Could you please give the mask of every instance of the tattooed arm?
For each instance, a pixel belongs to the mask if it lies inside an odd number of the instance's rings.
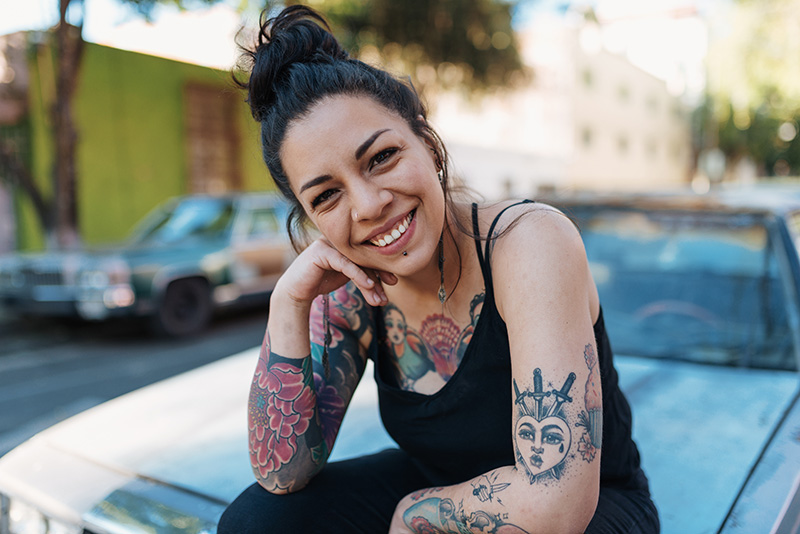
[[[544,206],[537,206],[495,244],[492,259],[495,298],[500,312],[508,327],[512,368],[512,439],[516,460],[514,465],[500,467],[463,483],[406,496],[397,506],[390,534],[427,533],[564,533],[583,532],[594,514],[599,493],[599,481],[602,410],[599,371],[592,325],[600,307],[579,236],[569,220]],[[512,219],[530,206],[511,209],[507,217]]]
[[[249,447],[251,462],[257,481],[271,493],[289,493],[302,489],[325,465],[351,397],[364,371],[367,351],[373,341],[374,328],[368,304],[379,304],[386,300],[381,288],[363,271],[319,239],[303,252],[281,278],[272,294],[267,331],[251,386],[248,408]],[[332,291],[329,298],[331,338],[329,350],[329,375],[322,363],[323,325],[321,295]]]

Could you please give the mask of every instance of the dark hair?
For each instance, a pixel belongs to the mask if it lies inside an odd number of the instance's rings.
[[[371,98],[406,121],[413,132],[425,141],[433,150],[437,167],[442,170],[446,203],[452,207],[453,203],[448,192],[448,174],[446,149],[438,135],[428,124],[426,108],[412,86],[382,70],[350,57],[331,34],[330,28],[322,16],[311,8],[300,5],[294,5],[286,8],[273,18],[267,18],[266,9],[261,15],[258,37],[253,49],[242,48],[243,53],[241,66],[250,71],[249,79],[245,82],[234,77],[235,82],[248,92],[247,101],[254,119],[261,123],[261,138],[263,157],[277,187],[293,205],[286,225],[293,245],[298,252],[306,243],[298,243],[295,232],[301,233],[306,241],[305,211],[292,191],[280,160],[280,150],[289,124],[308,113],[313,105],[326,97],[338,95],[363,96]]]

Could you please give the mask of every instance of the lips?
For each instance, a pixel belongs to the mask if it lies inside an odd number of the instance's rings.
[[[534,465],[536,468],[540,468],[542,466],[543,462],[543,461],[542,457],[536,454],[535,454],[530,457],[530,463]]]
[[[403,235],[408,229],[416,211],[411,211],[392,228],[385,233],[375,236],[368,241],[375,246],[381,248],[388,246]]]

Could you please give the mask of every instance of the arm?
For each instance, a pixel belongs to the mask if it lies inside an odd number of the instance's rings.
[[[406,496],[396,508],[391,534],[424,533],[536,533],[583,532],[594,513],[599,493],[600,445],[602,413],[600,385],[592,317],[599,303],[580,239],[570,220],[546,207],[538,206],[497,242],[493,254],[494,288],[498,309],[508,325],[512,370],[512,440],[515,450],[516,462],[457,485],[431,489]],[[531,208],[520,206],[506,216],[510,219]],[[518,246],[523,240],[534,246]]]
[[[272,493],[289,493],[301,489],[324,467],[353,393],[364,370],[368,348],[373,341],[373,326],[363,292],[377,304],[381,301],[382,289],[361,270],[324,243],[316,242],[299,256],[277,284],[272,296],[267,330],[251,386],[248,408],[249,447],[252,467],[259,484]],[[330,374],[326,378],[322,363],[323,326],[321,298],[317,295],[330,292],[330,326],[332,338],[329,349]],[[352,278],[358,281],[342,285]]]

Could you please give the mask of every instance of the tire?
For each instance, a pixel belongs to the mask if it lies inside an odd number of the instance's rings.
[[[197,278],[173,281],[167,288],[157,311],[152,320],[152,329],[158,335],[175,338],[195,335],[202,331],[209,323],[212,315],[212,307],[209,284],[204,280]]]

